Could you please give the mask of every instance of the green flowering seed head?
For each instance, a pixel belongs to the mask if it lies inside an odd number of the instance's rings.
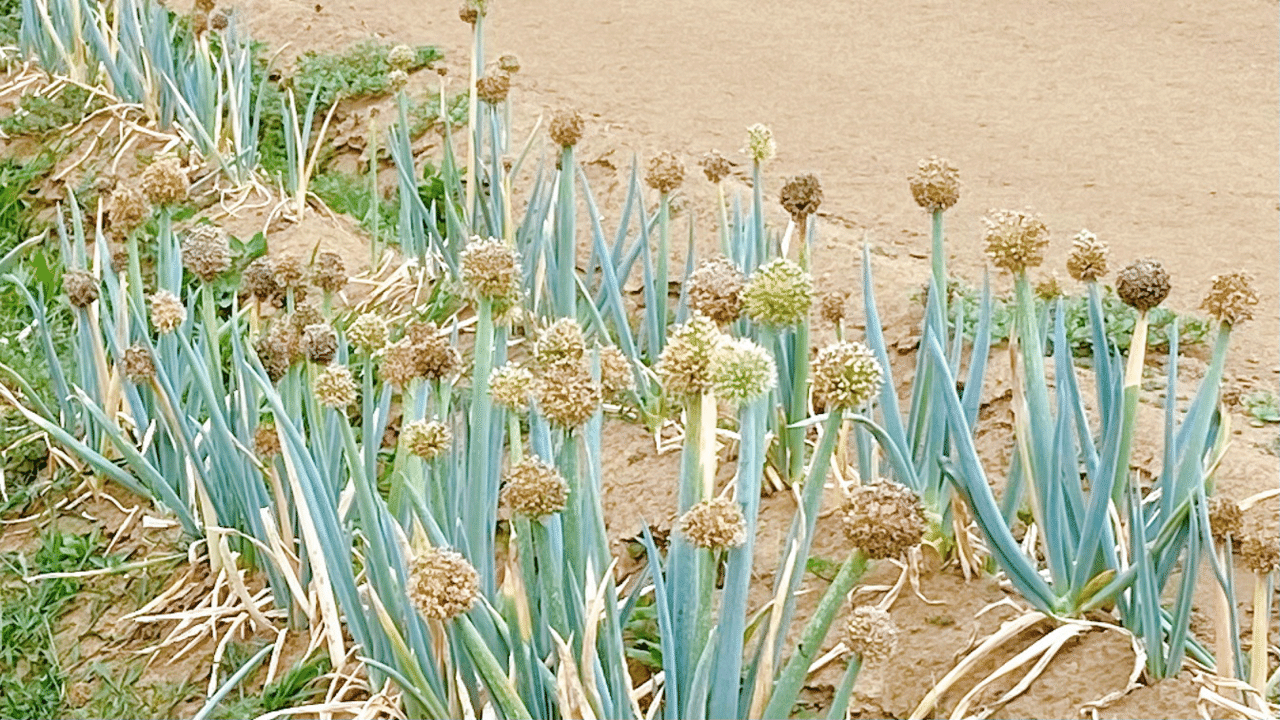
[[[873,351],[860,343],[847,341],[834,343],[822,349],[812,361],[811,370],[815,400],[830,409],[856,409],[868,402],[878,393],[883,381],[883,371]]]
[[[767,393],[775,387],[777,374],[776,366],[773,359],[765,348],[748,339],[733,339],[724,343],[714,352],[711,363],[711,378],[716,395],[737,406],[744,405]]]
[[[358,397],[358,390],[350,369],[340,365],[330,365],[315,377],[313,391],[318,402],[323,406],[336,409],[345,408],[355,403]]]
[[[511,411],[522,412],[527,411],[532,399],[534,378],[530,370],[508,363],[494,369],[489,380],[489,391],[494,404]]]
[[[346,334],[349,341],[356,347],[368,353],[374,353],[380,350],[386,345],[389,331],[387,323],[378,313],[366,312],[357,317],[347,329]]]
[[[407,70],[416,63],[417,53],[413,48],[404,44],[398,44],[390,49],[387,60],[389,65],[395,69]]]
[[[747,140],[742,152],[748,156],[754,161],[762,164],[772,159],[776,154],[776,145],[770,128],[759,123],[747,127]]]
[[[631,364],[623,352],[614,346],[610,345],[599,349],[600,383],[604,398],[615,399],[627,391],[634,389],[635,385]]]
[[[435,421],[418,420],[409,423],[402,429],[402,439],[411,453],[425,460],[432,460],[447,452],[452,441],[452,436],[448,427],[441,422]]]
[[[996,266],[1017,274],[1029,268],[1038,266],[1043,262],[1045,249],[1049,241],[1049,232],[1046,225],[1034,215],[1025,212],[1006,210],[991,210],[988,217],[981,218],[986,227],[983,235],[986,251]]]
[[[659,357],[655,370],[661,384],[668,394],[678,397],[702,395],[714,388],[711,370],[712,358],[725,339],[713,321],[702,315],[694,315],[687,323],[675,326],[665,347]]]
[[[568,484],[555,467],[536,457],[529,456],[514,465],[507,473],[501,497],[514,513],[535,519],[561,512],[565,507],[570,491]]]
[[[744,309],[747,315],[758,324],[778,328],[794,326],[806,321],[813,302],[813,284],[811,276],[796,263],[788,259],[778,258],[756,269],[747,282],[742,295]]]
[[[581,326],[572,318],[561,318],[541,332],[534,344],[533,355],[534,364],[539,368],[547,367],[563,360],[582,361],[586,350],[586,345]]]
[[[503,241],[495,238],[484,240],[474,237],[461,254],[460,261],[462,283],[472,297],[493,300],[507,300],[519,297],[523,278],[518,253]]]

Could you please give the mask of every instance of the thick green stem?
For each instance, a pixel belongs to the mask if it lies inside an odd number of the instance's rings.
[[[866,570],[867,562],[860,550],[854,550],[850,554],[820,601],[803,633],[799,644],[779,677],[763,716],[770,718],[785,718],[789,716],[810,667],[825,638],[836,613],[843,603],[847,595]]]
[[[808,360],[809,346],[809,322],[806,317],[797,325],[792,336],[792,345],[791,392],[787,418],[788,425],[793,425],[807,418],[808,385],[809,365]],[[788,466],[787,470],[790,481],[795,482],[801,478],[804,472],[805,446],[805,428],[788,427],[785,432],[785,440]]]
[[[468,435],[468,462],[467,485],[464,515],[469,544],[476,560],[486,595],[493,593],[493,517],[497,504],[488,502],[497,494],[497,476],[490,464],[491,450],[490,445],[492,410],[492,401],[489,391],[489,381],[492,365],[494,330],[492,316],[492,303],[487,297],[478,300],[474,356],[474,366]]]
[[[827,720],[843,720],[846,716],[846,711],[851,695],[862,665],[862,655],[854,653],[847,660],[846,671],[832,701],[831,707],[827,716]]]
[[[946,259],[944,245],[944,232],[943,209],[935,208],[932,212],[932,252],[931,259],[933,280],[938,293],[938,306],[945,327],[948,318],[947,295]]]
[[[1129,468],[1137,409],[1141,387],[1142,370],[1145,362],[1146,339],[1149,320],[1147,312],[1139,311],[1132,336],[1125,374],[1122,395],[1122,407],[1121,424],[1119,430],[1119,448],[1112,481],[1111,498],[1121,512],[1127,505]]]
[[[669,195],[663,191],[660,196],[658,216],[658,248],[656,261],[654,294],[655,304],[654,315],[657,323],[659,346],[654,353],[660,353],[665,345],[665,330],[668,320],[669,262],[670,249],[669,228]]]
[[[574,157],[573,146],[562,148],[560,160],[559,181],[555,222],[557,251],[555,257],[557,277],[553,295],[556,314],[561,317],[576,317],[576,224],[574,195],[575,189],[574,174]]]

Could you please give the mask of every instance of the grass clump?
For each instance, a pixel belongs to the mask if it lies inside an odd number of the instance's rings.
[[[31,136],[42,138],[62,128],[80,122],[88,115],[104,106],[102,97],[79,85],[68,85],[48,95],[29,94],[22,96],[14,113],[8,117],[0,118],[0,130],[11,136]]]

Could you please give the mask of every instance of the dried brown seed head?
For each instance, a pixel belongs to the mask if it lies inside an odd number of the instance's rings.
[[[262,256],[252,261],[243,271],[241,277],[241,286],[244,291],[260,302],[269,302],[276,298],[283,290],[277,281],[275,267],[273,261],[268,256]]]
[[[716,150],[711,150],[702,157],[700,164],[708,180],[713,183],[719,183],[732,172],[732,166],[731,162]]]
[[[526,412],[532,400],[534,379],[532,374],[529,370],[507,363],[493,370],[489,380],[489,391],[494,404],[511,411]]]
[[[476,298],[484,298],[494,301],[517,302],[520,296],[523,278],[519,255],[514,248],[503,241],[495,238],[485,240],[475,237],[463,250],[459,258],[461,280],[470,295]]]
[[[882,663],[890,657],[897,647],[899,631],[889,613],[874,606],[860,606],[851,613],[846,623],[846,642],[852,652],[860,656],[865,664],[869,665]]]
[[[338,253],[331,251],[322,251],[317,254],[312,270],[312,283],[326,293],[337,293],[349,282],[343,258]]]
[[[413,558],[408,569],[409,578],[407,592],[409,599],[423,616],[438,620],[448,620],[469,610],[479,596],[479,576],[474,567],[460,553],[440,548],[431,548]]]
[[[259,459],[265,461],[281,453],[281,444],[275,423],[263,421],[259,423],[255,429],[254,436],[254,450]]]
[[[575,428],[585,424],[599,408],[602,398],[601,386],[594,381],[589,371],[581,360],[564,359],[543,368],[535,384],[535,393],[540,411],[553,423],[565,428]]]
[[[615,346],[607,346],[599,349],[600,383],[604,398],[613,400],[635,387],[631,364],[623,352]]]
[[[275,258],[272,264],[275,272],[275,280],[282,288],[296,288],[302,285],[305,278],[305,266],[300,257],[296,255],[283,255]]]
[[[1239,556],[1245,565],[1257,574],[1266,575],[1276,571],[1280,564],[1280,540],[1273,534],[1258,531],[1246,536],[1240,544],[1239,549]]]
[[[821,186],[816,176],[812,174],[802,174],[790,178],[782,187],[779,198],[781,204],[788,212],[797,225],[803,225],[807,217],[817,212],[823,198]]]
[[[580,141],[584,128],[584,121],[581,115],[575,110],[565,109],[553,116],[549,129],[550,138],[560,147],[572,147]]]
[[[668,194],[679,188],[683,181],[685,169],[682,161],[670,151],[664,151],[650,159],[645,179],[646,185],[664,194]]]
[[[477,97],[480,101],[496,106],[506,100],[511,88],[511,78],[509,74],[501,71],[497,71],[478,79],[476,86]]]
[[[986,227],[983,235],[986,251],[996,266],[1017,274],[1029,268],[1041,265],[1049,239],[1049,231],[1043,222],[1030,213],[1007,210],[991,210],[988,217],[981,218]]]
[[[302,332],[302,343],[303,353],[309,361],[322,365],[327,365],[333,361],[336,355],[338,347],[338,339],[336,331],[328,323],[317,323],[305,326]]]
[[[839,325],[845,317],[847,301],[849,296],[848,291],[838,290],[825,293],[818,300],[820,318],[834,326]]]
[[[120,369],[123,375],[131,382],[135,384],[143,384],[156,375],[151,352],[144,346],[136,344],[126,349],[120,363]]]
[[[146,197],[137,186],[125,184],[118,184],[108,197],[106,203],[106,215],[113,233],[120,237],[126,236],[142,224],[146,219],[150,211]]]
[[[72,306],[79,308],[86,308],[98,300],[100,292],[98,279],[91,273],[83,270],[69,269],[63,272],[62,278],[63,290]]]
[[[1211,289],[1202,302],[1201,307],[1212,316],[1221,322],[1231,326],[1235,326],[1253,318],[1253,308],[1259,303],[1258,293],[1253,287],[1251,275],[1243,272],[1234,272],[1223,275],[1214,275],[1211,280]]]
[[[715,498],[695,504],[679,518],[679,530],[689,542],[697,547],[716,550],[740,546],[746,541],[746,523],[740,504],[728,498]]]
[[[1082,230],[1073,238],[1072,246],[1067,263],[1067,269],[1072,278],[1082,282],[1088,282],[1095,281],[1107,273],[1109,248],[1106,243],[1099,241],[1096,235],[1087,230]]]
[[[533,359],[536,367],[543,368],[564,360],[581,361],[585,355],[586,345],[581,326],[572,318],[561,318],[541,332],[535,342],[533,352]]]
[[[514,54],[507,53],[499,56],[496,62],[497,68],[503,72],[511,74],[518,73],[521,68],[521,63],[518,57]]]
[[[1141,312],[1145,312],[1159,305],[1167,296],[1171,289],[1169,275],[1160,262],[1151,258],[1138,259],[1118,272],[1116,279],[1116,293],[1122,301]]]
[[[689,309],[693,312],[703,314],[719,325],[723,325],[736,321],[741,314],[743,302],[742,295],[746,282],[745,276],[731,261],[723,257],[717,257],[703,262],[691,275],[688,286],[688,299]]]
[[[182,260],[186,269],[206,283],[211,283],[231,267],[231,254],[227,236],[220,227],[213,225],[197,225],[188,231],[187,236],[181,247]]]
[[[418,350],[408,337],[397,342],[387,345],[379,368],[379,374],[384,381],[389,383],[396,389],[403,390],[416,378],[421,377],[418,362]]]
[[[845,532],[854,546],[860,549],[869,559],[898,558],[910,548],[920,543],[925,529],[925,517],[917,495],[909,489],[895,482],[883,480],[877,483],[852,488],[842,507],[842,516]]]
[[[163,155],[153,160],[142,173],[140,184],[142,192],[151,204],[161,206],[177,204],[187,199],[190,183],[178,157],[174,155]]]
[[[958,200],[960,194],[959,171],[947,160],[934,156],[920,161],[916,172],[909,177],[910,190],[916,203],[921,207],[929,211],[950,209]]]

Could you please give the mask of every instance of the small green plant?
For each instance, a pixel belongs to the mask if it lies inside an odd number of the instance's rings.
[[[360,222],[362,228],[371,231],[376,226],[381,236],[393,238],[398,217],[396,205],[374,193],[367,178],[357,175],[330,170],[316,174],[309,187],[331,210],[351,216]]]
[[[327,107],[340,97],[357,97],[384,93],[390,89],[389,78],[391,67],[387,59],[392,46],[373,40],[366,40],[341,53],[336,54],[308,52],[299,57],[297,71],[291,80],[295,93],[302,98],[309,98],[314,90],[319,86],[318,106]],[[434,46],[420,46],[415,49],[415,61],[408,66],[408,70],[424,69],[444,56]]]
[[[1250,418],[1250,423],[1256,427],[1260,427],[1268,423],[1280,423],[1280,400],[1275,393],[1268,391],[1259,391],[1248,394],[1244,400],[1246,411]]]
[[[81,85],[67,84],[49,95],[29,94],[22,96],[14,113],[0,120],[0,131],[12,136],[29,136],[44,137],[62,128],[77,123],[105,104],[100,94],[92,93]]]

